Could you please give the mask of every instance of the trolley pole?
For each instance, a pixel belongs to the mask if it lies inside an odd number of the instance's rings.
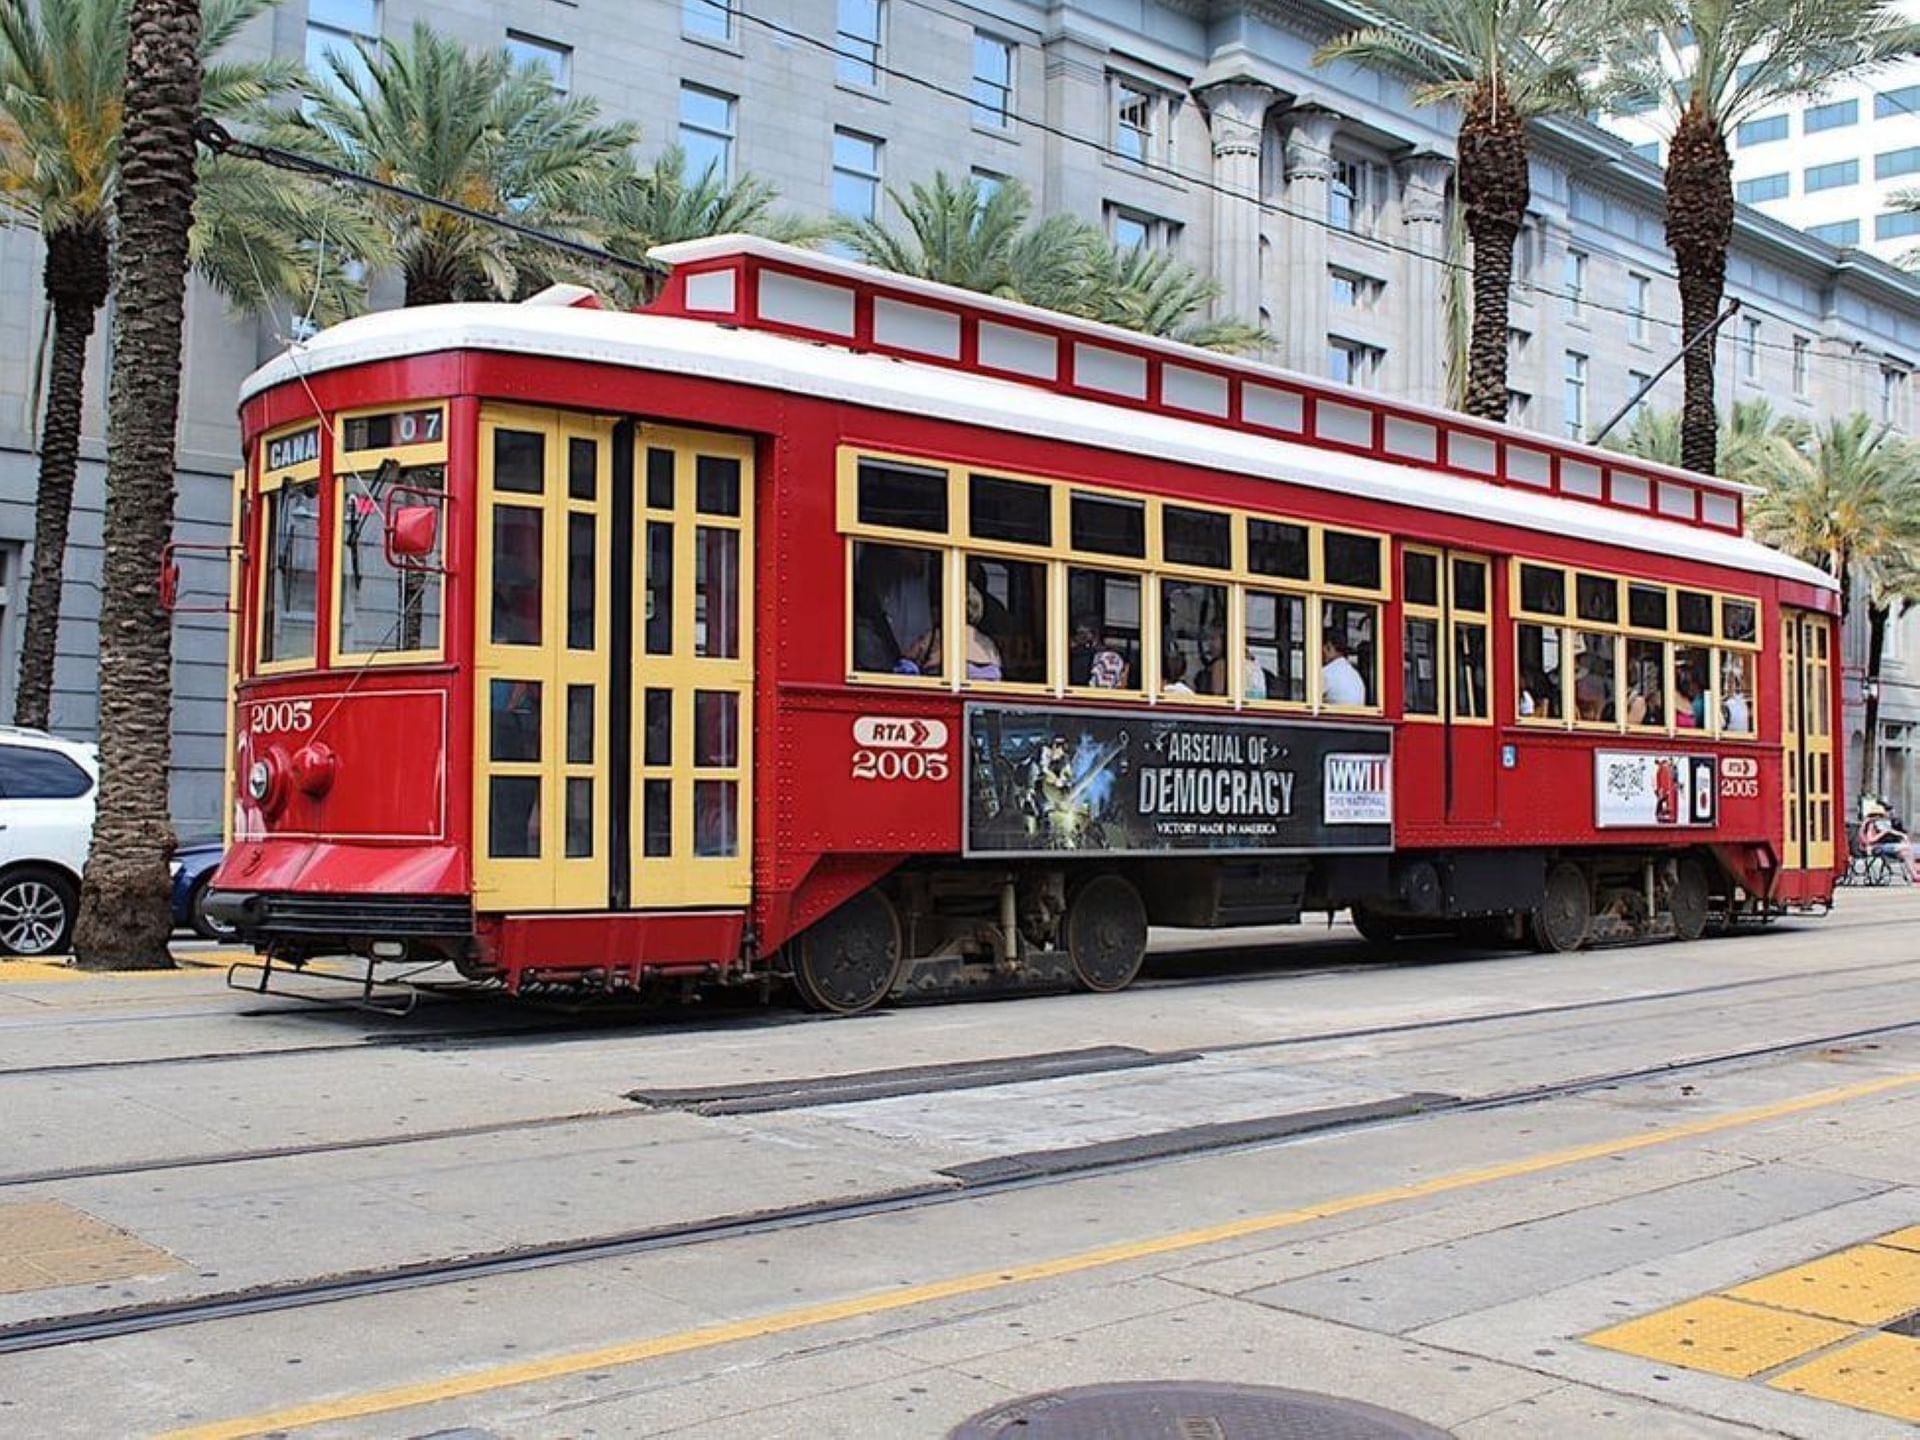
[[[1697,347],[1717,335],[1724,325],[1740,311],[1742,302],[1737,298],[1730,301],[1720,315],[1676,352],[1649,378],[1636,391],[1598,430],[1589,437],[1588,443],[1598,445],[1634,408],[1670,370]]]

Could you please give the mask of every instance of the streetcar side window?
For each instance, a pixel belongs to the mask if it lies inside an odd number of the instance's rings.
[[[494,567],[491,625],[491,642],[500,645],[539,645],[543,638],[543,587],[544,513],[539,509],[520,505],[496,504],[493,511],[492,543]]]
[[[1406,605],[1427,608],[1438,608],[1439,556],[1427,552],[1408,550],[1403,554],[1402,577],[1403,600]]]
[[[1758,628],[1757,607],[1752,601],[1724,598],[1721,603],[1721,637],[1730,642],[1742,644],[1753,644],[1757,639]]]
[[[1664,632],[1669,628],[1668,592],[1665,587],[1631,583],[1628,595],[1629,624],[1636,629]]]
[[[857,540],[853,546],[853,669],[866,674],[941,675],[944,660],[942,631],[944,588],[944,557],[941,552],[925,548]]]
[[[1703,730],[1709,728],[1713,707],[1711,685],[1712,651],[1704,647],[1688,645],[1674,645],[1673,652],[1674,689],[1673,721],[1676,728]]]
[[[1083,492],[1073,492],[1070,504],[1071,545],[1076,551],[1144,560],[1146,554],[1146,508],[1144,502],[1096,495]]]
[[[1329,530],[1323,533],[1323,574],[1326,585],[1371,591],[1381,589],[1381,543],[1377,537]]]
[[[1519,609],[1529,614],[1563,616],[1566,612],[1566,573],[1560,569],[1522,563],[1519,568]]]
[[[967,624],[965,630],[965,675],[968,680],[1042,684],[1048,681],[1047,567],[1040,563],[988,557],[970,557],[967,563]]]
[[[1377,605],[1332,599],[1322,601],[1321,668],[1321,704],[1331,708],[1363,708],[1378,704]]]
[[[267,542],[264,607],[260,659],[262,663],[310,662],[316,657],[319,542],[319,481],[289,482],[266,494],[264,523]]]
[[[1231,518],[1227,513],[1168,505],[1163,510],[1163,557],[1167,563],[1216,569],[1228,569],[1232,566]]]
[[[1619,582],[1613,578],[1582,573],[1576,576],[1576,616],[1579,620],[1613,625],[1619,620]]]
[[[1681,589],[1677,594],[1677,629],[1685,635],[1711,637],[1715,634],[1714,619],[1714,604],[1712,595]]]
[[[1407,715],[1439,716],[1440,712],[1439,623],[1438,617],[1409,614],[1404,618],[1403,661],[1403,712]]]
[[[974,473],[969,479],[969,525],[972,538],[1044,546],[1052,542],[1052,493],[1043,485]]]
[[[1575,629],[1571,632],[1574,663],[1573,691],[1574,717],[1579,722],[1612,725],[1616,720],[1618,691],[1615,638],[1610,634]]]
[[[1249,588],[1245,592],[1246,673],[1244,679],[1246,698],[1302,705],[1308,701],[1307,645],[1307,598],[1301,595],[1271,592]]]
[[[1723,732],[1734,735],[1751,735],[1755,733],[1754,694],[1754,655],[1745,652],[1723,651],[1721,657],[1719,701]]]
[[[945,534],[949,527],[949,475],[943,470],[887,462],[861,461],[858,474],[858,517],[861,524]]]
[[[1068,606],[1070,625],[1068,685],[1099,690],[1139,692],[1143,687],[1141,607],[1141,577],[1132,574],[1075,567],[1068,569]]]
[[[1230,672],[1227,666],[1227,590],[1224,585],[1195,581],[1169,579],[1160,581],[1162,654],[1161,658],[1161,694],[1222,696],[1230,693]]]
[[[1310,532],[1306,525],[1256,518],[1247,521],[1248,569],[1256,574],[1304,582],[1310,579]]]
[[[1666,643],[1630,637],[1627,642],[1627,706],[1625,718],[1631,728],[1667,729]]]
[[[1517,697],[1518,717],[1522,720],[1559,720],[1564,713],[1563,685],[1562,632],[1558,627],[1524,623],[1517,626]]]

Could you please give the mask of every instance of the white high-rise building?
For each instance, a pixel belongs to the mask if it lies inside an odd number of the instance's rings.
[[[1741,125],[1728,137],[1737,199],[1836,246],[1856,248],[1896,264],[1920,248],[1920,212],[1903,210],[1895,198],[1908,190],[1920,197],[1920,57],[1909,57],[1839,83],[1817,96],[1769,109]],[[1637,154],[1664,164],[1663,118],[1653,113],[1624,113],[1607,117],[1607,125],[1632,143]],[[1920,22],[1920,2],[1901,5],[1908,19]]]

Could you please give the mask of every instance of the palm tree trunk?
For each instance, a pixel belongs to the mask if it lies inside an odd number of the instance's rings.
[[[53,337],[36,500],[34,559],[27,597],[27,622],[22,646],[14,723],[44,730],[49,724],[66,548],[77,467],[88,343],[110,285],[110,255],[105,225],[91,222],[49,231],[43,281],[53,312]]]
[[[1484,82],[1469,99],[1458,136],[1458,183],[1467,229],[1473,243],[1473,306],[1464,407],[1468,415],[1503,422],[1507,413],[1508,322],[1513,250],[1531,199],[1525,122],[1500,93]]]
[[[1865,684],[1863,728],[1862,789],[1878,796],[1882,792],[1881,751],[1879,740],[1880,686],[1886,633],[1891,611],[1890,604],[1870,603],[1868,608],[1869,632]]]
[[[155,559],[170,537],[173,522],[182,322],[195,177],[194,125],[200,109],[199,0],[131,0],[118,199],[118,321],[111,379],[104,574],[100,627],[101,778],[92,848],[86,866],[75,948],[80,965],[98,970],[171,967],[168,857],[174,839],[168,806],[171,710],[171,624],[156,595]]]
[[[1682,112],[1668,153],[1665,230],[1675,260],[1681,300],[1683,343],[1689,343],[1716,320],[1721,307],[1734,210],[1730,159],[1720,127],[1695,103]],[[1718,436],[1714,394],[1715,342],[1710,340],[1687,352],[1685,359],[1682,416],[1682,465],[1702,474],[1715,474]]]

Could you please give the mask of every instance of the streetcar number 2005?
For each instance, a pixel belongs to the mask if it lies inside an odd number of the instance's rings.
[[[257,702],[250,706],[250,728],[256,733],[299,732],[311,729],[313,720],[311,699]]]
[[[858,749],[854,752],[852,774],[854,779],[926,781],[945,781],[950,773],[948,756],[942,752]]]

